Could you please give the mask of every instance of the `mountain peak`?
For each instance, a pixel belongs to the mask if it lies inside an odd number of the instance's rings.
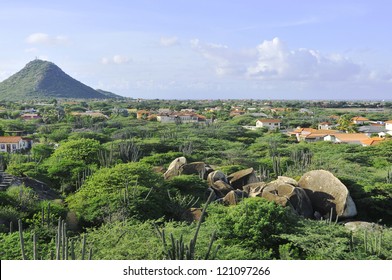
[[[26,64],[24,68],[4,81],[0,83],[0,100],[29,100],[34,99],[57,98],[90,99],[92,98],[101,99],[109,97],[80,82],[71,77],[67,74],[58,66],[51,62],[38,59],[36,59]]]

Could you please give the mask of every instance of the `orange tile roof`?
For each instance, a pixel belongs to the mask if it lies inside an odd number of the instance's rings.
[[[358,116],[359,117],[354,117],[350,120],[355,121],[368,121],[370,120],[364,117]]]
[[[334,133],[330,134],[334,136],[338,139],[343,142],[355,142],[369,139],[369,138],[366,134],[362,133],[338,133],[332,134]]]
[[[324,137],[328,135],[328,134],[312,133],[310,134],[305,136],[306,139],[314,139]]]
[[[361,141],[362,144],[366,146],[370,146],[379,144],[380,142],[385,140],[385,138],[375,137],[372,138],[364,140]]]
[[[388,124],[392,124],[392,120],[389,120],[384,123]]]
[[[18,136],[0,136],[0,143],[17,143],[22,140],[22,137]]]
[[[333,130],[321,129],[320,130],[311,128],[297,128],[297,129],[291,132],[291,134],[297,134],[297,133],[305,135],[308,134],[329,134],[338,133],[338,131],[337,130]]]

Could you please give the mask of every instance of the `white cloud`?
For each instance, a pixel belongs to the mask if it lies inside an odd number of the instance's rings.
[[[54,45],[62,45],[67,44],[69,43],[69,39],[65,36],[62,35],[52,36],[48,34],[44,33],[33,33],[26,38],[26,42],[30,44],[35,44]]]
[[[163,46],[168,47],[173,46],[179,44],[179,39],[177,37],[173,36],[174,37],[161,37],[160,40],[160,45]]]
[[[253,49],[243,50],[231,50],[228,46],[221,44],[202,43],[197,39],[191,40],[191,47],[212,63],[216,74],[221,76],[228,75],[250,79],[263,80],[309,81],[329,81],[333,80],[337,81],[357,79],[366,75],[366,71],[362,65],[354,62],[347,58],[339,54],[322,54],[320,51],[303,48],[292,50],[288,49],[284,43],[278,37],[271,40],[266,40]]]
[[[257,60],[252,66],[248,67],[246,76],[261,79],[307,80],[346,80],[356,78],[360,75],[363,69],[361,65],[353,62],[349,59],[338,54],[323,55],[319,51],[301,48],[297,50],[289,50],[278,37],[272,40],[262,42],[257,48]]]
[[[114,55],[113,58],[113,62],[117,64],[122,64],[127,63],[131,60],[126,56],[118,55]]]
[[[123,55],[115,55],[112,57],[104,57],[101,59],[101,63],[105,65],[113,63],[116,64],[126,64],[130,62],[132,60],[128,57]]]
[[[228,46],[223,44],[209,43],[201,43],[199,39],[192,39],[190,42],[193,49],[198,52],[204,57],[213,63],[214,70],[216,74],[220,76],[231,75],[242,75],[246,71],[246,67],[249,63],[255,59],[253,52],[243,51],[235,51],[231,50]]]
[[[28,53],[34,53],[38,52],[38,49],[36,48],[29,48],[25,49],[25,52]]]

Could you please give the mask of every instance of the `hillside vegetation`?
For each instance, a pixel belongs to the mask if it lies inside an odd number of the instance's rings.
[[[330,142],[300,143],[283,131],[266,129],[248,130],[242,126],[254,124],[258,118],[248,114],[241,116],[230,116],[232,106],[265,106],[263,101],[212,101],[111,100],[107,101],[80,101],[41,105],[31,102],[26,105],[10,102],[1,104],[4,110],[0,124],[0,132],[25,131],[35,142],[31,150],[13,154],[1,153],[0,164],[8,175],[3,177],[13,176],[12,182],[0,191],[0,254],[4,259],[198,259],[392,259],[392,141],[388,138],[377,145],[367,147],[353,144],[334,144]],[[307,172],[313,170],[328,170],[345,185],[356,205],[358,214],[348,220],[337,216],[329,216],[304,218],[287,206],[259,197],[241,196],[229,203],[219,196],[226,190],[212,190],[204,172],[183,171],[172,176],[165,174],[174,159],[184,157],[197,168],[205,163],[213,170],[220,170],[224,177],[241,170],[253,168],[256,177],[266,183],[273,182],[279,176],[286,176],[298,181]],[[181,109],[192,108],[199,114],[218,120],[196,123],[161,123],[155,118],[136,118],[138,109],[155,110],[161,108]],[[286,129],[293,129],[300,123],[313,125],[334,113],[304,102],[295,106],[305,105],[315,113],[306,116],[293,106],[280,116]],[[37,108],[42,119],[22,121],[17,114],[26,108]],[[366,113],[369,118],[392,119],[389,112]],[[95,109],[108,117],[75,114]],[[367,222],[355,228],[344,226],[349,221]],[[210,112],[212,106],[223,108],[217,112]],[[279,101],[278,106],[289,106]]]
[[[94,98],[98,99],[119,97],[114,94],[102,91],[95,90],[74,79],[65,73],[57,66],[53,63],[37,59],[30,62],[21,70],[4,81],[0,83],[0,100],[29,100],[51,98],[71,98],[90,99]]]

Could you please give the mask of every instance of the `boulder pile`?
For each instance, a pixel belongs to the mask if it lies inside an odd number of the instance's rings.
[[[168,180],[173,177],[184,174],[195,174],[206,180],[209,188],[209,192],[213,191],[215,195],[215,200],[226,205],[234,205],[243,199],[249,197],[261,197],[274,202],[284,207],[289,207],[297,214],[306,218],[331,218],[332,213],[332,218],[347,218],[354,217],[357,213],[355,204],[351,197],[347,188],[344,184],[329,171],[321,170],[315,170],[305,173],[298,182],[292,178],[283,176],[279,176],[276,180],[269,182],[260,181],[253,168],[244,169],[228,175],[219,170],[214,170],[208,165],[202,162],[187,163],[186,157],[179,157],[174,160],[164,174],[164,178]]]

